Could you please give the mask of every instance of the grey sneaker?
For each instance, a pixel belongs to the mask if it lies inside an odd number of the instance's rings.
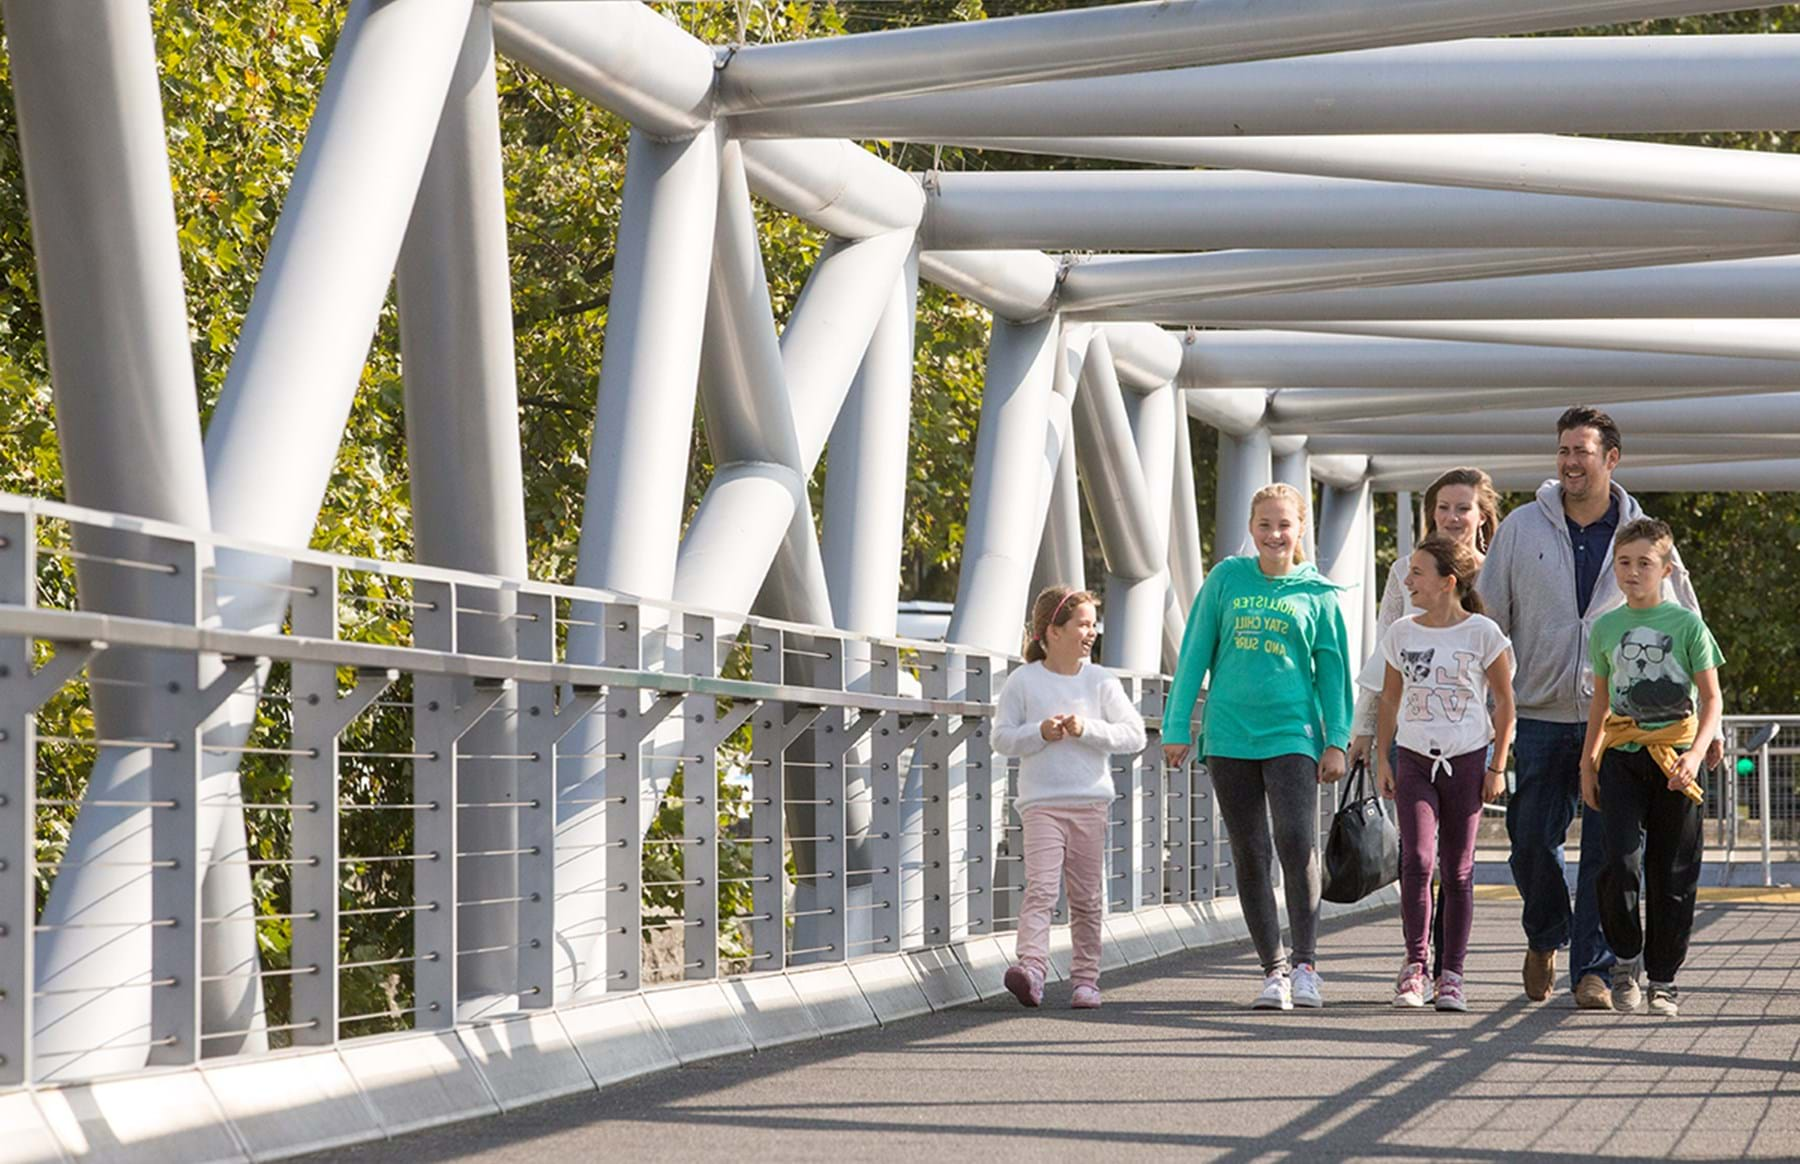
[[[1633,1013],[1642,1001],[1642,992],[1637,981],[1637,968],[1635,964],[1620,962],[1614,965],[1612,972],[1612,985],[1611,989],[1613,1009],[1622,1013]]]
[[[1650,1012],[1669,1017],[1676,1017],[1679,1012],[1679,992],[1673,983],[1658,983],[1652,982],[1649,986],[1649,999],[1648,1008]]]

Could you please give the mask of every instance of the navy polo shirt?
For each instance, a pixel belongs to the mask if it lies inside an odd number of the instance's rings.
[[[1605,515],[1590,525],[1581,526],[1565,514],[1565,520],[1573,547],[1576,585],[1577,614],[1584,617],[1601,571],[1607,566],[1607,555],[1619,523],[1620,503],[1615,494]]]

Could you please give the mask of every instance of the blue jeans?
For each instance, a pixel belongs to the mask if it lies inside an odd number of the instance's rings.
[[[1602,934],[1596,892],[1597,881],[1607,858],[1599,814],[1585,808],[1580,802],[1580,757],[1586,726],[1519,718],[1514,752],[1517,782],[1507,810],[1507,828],[1511,844],[1510,869],[1523,901],[1522,925],[1530,948],[1542,952],[1569,946],[1569,988],[1589,973],[1607,976],[1615,959]],[[1579,805],[1584,813],[1575,897],[1572,908],[1566,878],[1564,849],[1567,832]]]

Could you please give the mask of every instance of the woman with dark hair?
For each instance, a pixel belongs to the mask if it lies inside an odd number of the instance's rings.
[[[1488,474],[1479,468],[1457,467],[1442,473],[1427,489],[1424,496],[1425,538],[1441,535],[1470,547],[1478,571],[1500,523],[1499,497]],[[1376,730],[1378,695],[1383,682],[1380,655],[1372,653],[1358,677],[1358,693],[1353,716],[1353,736],[1348,758],[1351,765],[1368,761]],[[1401,557],[1390,569],[1378,611],[1378,637],[1399,619],[1418,610],[1410,601],[1405,583],[1410,561]]]

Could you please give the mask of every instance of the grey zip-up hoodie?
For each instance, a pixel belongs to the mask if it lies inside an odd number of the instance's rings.
[[[1480,571],[1477,587],[1488,613],[1511,639],[1517,666],[1514,689],[1518,717],[1561,723],[1584,723],[1593,689],[1593,674],[1587,654],[1591,625],[1600,615],[1624,603],[1611,566],[1614,547],[1610,546],[1584,617],[1577,614],[1573,544],[1567,527],[1561,483],[1551,478],[1537,490],[1535,502],[1515,509],[1501,524]],[[1674,572],[1664,585],[1664,597],[1699,613],[1699,603],[1678,552],[1673,555]],[[1619,528],[1644,514],[1639,504],[1615,480],[1610,487],[1620,506]]]

